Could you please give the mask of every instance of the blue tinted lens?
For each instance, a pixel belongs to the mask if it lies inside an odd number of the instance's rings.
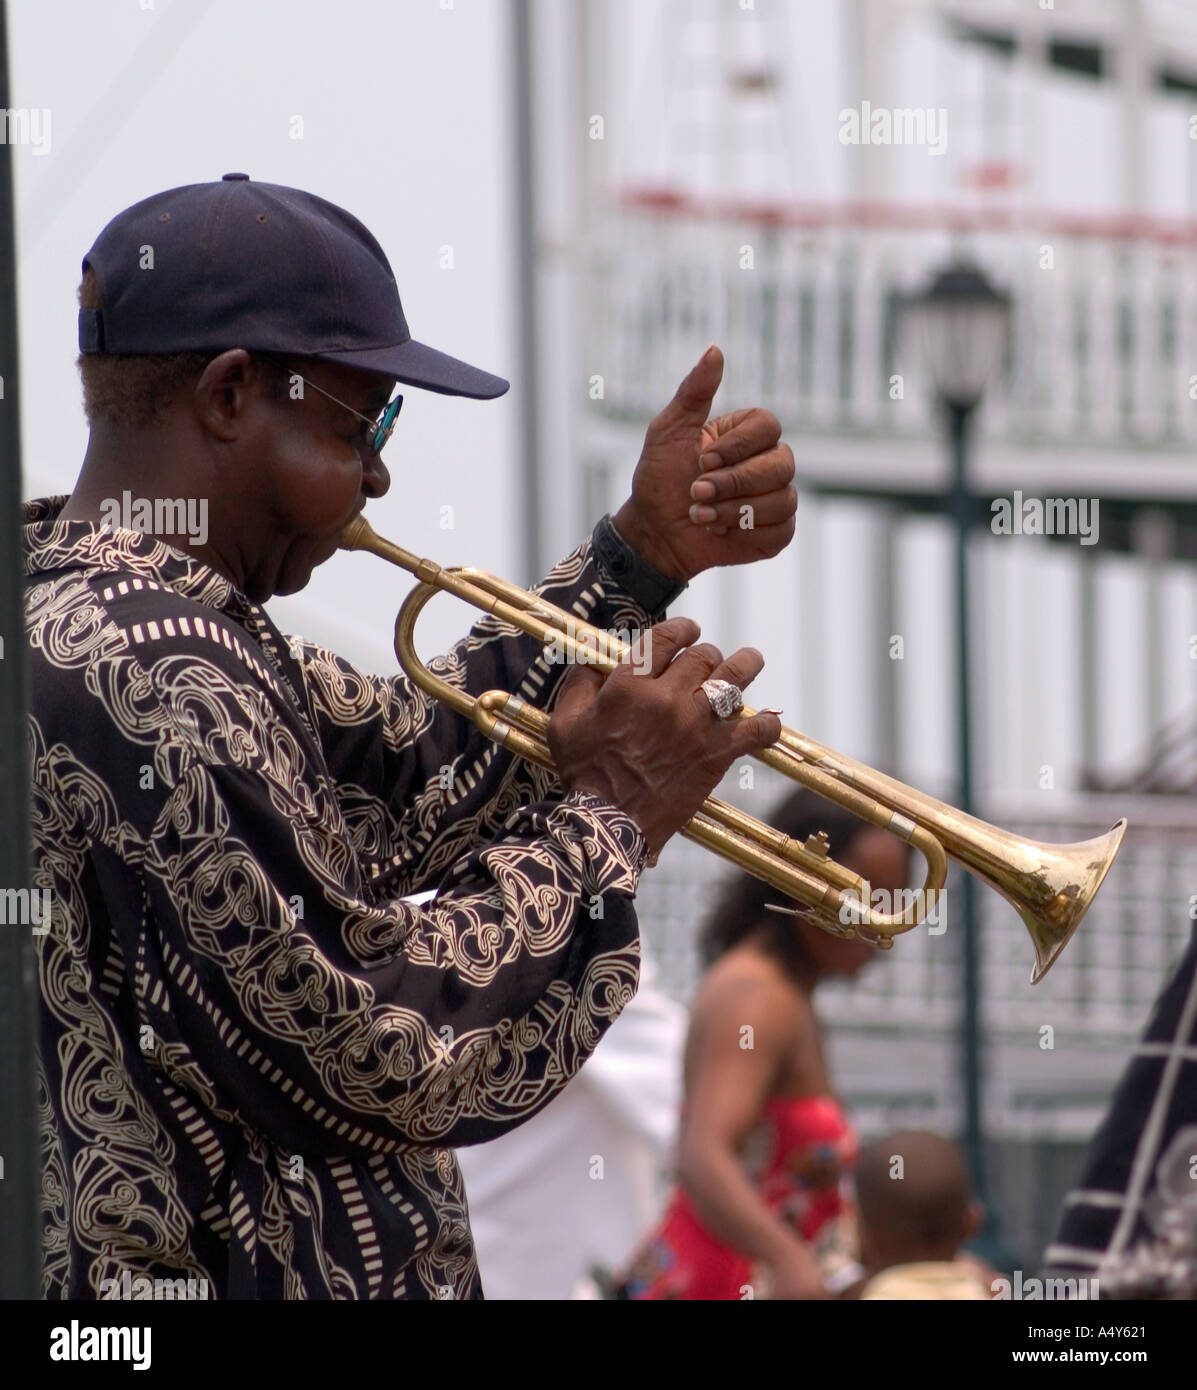
[[[388,404],[379,420],[372,442],[373,451],[379,454],[393,432],[403,401],[402,396],[398,396]]]

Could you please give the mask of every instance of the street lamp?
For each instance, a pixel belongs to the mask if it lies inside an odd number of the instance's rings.
[[[1005,359],[1011,315],[1009,295],[994,288],[979,267],[958,260],[938,273],[927,290],[907,303],[912,330],[920,338],[925,366],[947,425],[953,466],[946,510],[954,522],[957,656],[958,806],[964,813],[973,814],[969,618],[970,609],[967,562],[969,532],[980,520],[981,505],[968,489],[966,465],[970,423],[989,383]],[[961,873],[960,921],[962,929],[961,992],[961,1078],[965,1105],[964,1146],[979,1200],[985,1201],[986,1179],[982,1139],[979,1004],[979,961],[975,884],[971,874]],[[994,1247],[995,1225],[992,1216],[987,1217],[988,1245]]]
[[[958,261],[938,273],[929,288],[910,302],[909,312],[916,333],[920,336],[927,370],[940,402],[948,408],[969,413],[978,403],[1004,356],[1009,333],[1010,296],[994,288],[979,267]]]

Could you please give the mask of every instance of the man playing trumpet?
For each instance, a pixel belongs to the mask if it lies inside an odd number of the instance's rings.
[[[549,735],[560,779],[514,758],[402,677],[368,677],[320,646],[283,638],[260,604],[300,589],[337,548],[343,527],[391,484],[380,455],[399,414],[395,383],[479,399],[500,396],[508,384],[411,339],[385,254],[360,221],[314,195],[233,176],[156,195],[116,216],[84,259],[79,348],[91,439],[73,495],[28,503],[25,521],[36,887],[52,892],[51,926],[38,937],[45,1289],[51,1297],[98,1297],[136,1278],[202,1280],[210,1297],[480,1298],[481,1289],[454,1146],[489,1140],[540,1111],[578,1070],[637,986],[635,891],[644,865],[694,813],[733,761],[778,739],[775,714],[726,719],[764,662],[749,648],[724,658],[687,619],[659,620],[693,575],[777,554],[794,534],[793,456],[768,412],[748,409],[708,421],[723,362],[712,346],[649,428],[628,501],[552,572],[537,592],[595,627],[653,629],[640,661],[610,676],[547,661],[538,642],[484,619],[436,667],[469,692],[504,687],[553,712]],[[114,501],[144,499],[153,530],[113,525]],[[207,519],[182,535],[167,524],[174,514]],[[429,888],[438,895],[422,907],[401,898]]]

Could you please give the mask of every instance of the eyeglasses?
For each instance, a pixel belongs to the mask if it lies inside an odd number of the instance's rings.
[[[365,416],[297,372],[290,372],[292,377],[311,387],[362,421],[372,433],[367,434],[363,431],[363,436],[369,439],[370,453],[375,456],[381,453],[393,433],[404,399],[402,395],[396,395],[384,408],[379,416],[373,419]]]

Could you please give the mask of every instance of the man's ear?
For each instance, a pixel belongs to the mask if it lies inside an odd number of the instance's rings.
[[[963,1239],[968,1240],[978,1232],[984,1224],[985,1210],[984,1205],[975,1200],[971,1200],[966,1209],[964,1221],[964,1232]]]
[[[263,369],[245,349],[231,349],[212,359],[206,366],[194,388],[193,401],[197,419],[203,428],[222,442],[231,443],[242,433],[249,408],[260,391],[260,382]]]

